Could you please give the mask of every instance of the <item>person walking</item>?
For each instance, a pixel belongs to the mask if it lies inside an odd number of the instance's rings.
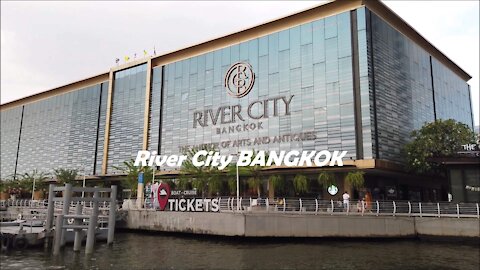
[[[343,197],[343,203],[344,211],[348,211],[349,207],[349,202],[350,196],[347,191],[345,191],[342,197]]]

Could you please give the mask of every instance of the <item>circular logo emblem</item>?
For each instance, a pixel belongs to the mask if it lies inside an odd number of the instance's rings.
[[[248,63],[243,62],[239,62],[232,65],[228,70],[225,76],[225,87],[230,95],[234,97],[239,98],[243,97],[249,93],[253,87],[255,79],[255,75],[252,68]]]
[[[334,194],[335,196],[338,192],[338,188],[334,185],[332,185],[327,188],[329,189],[327,189],[329,194],[333,196]]]

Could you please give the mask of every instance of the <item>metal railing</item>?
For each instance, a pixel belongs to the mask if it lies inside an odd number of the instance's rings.
[[[392,201],[373,201],[369,202],[363,201],[349,201],[349,203],[343,203],[342,201],[294,198],[279,198],[272,200],[265,198],[251,199],[253,198],[240,198],[237,209],[237,198],[227,197],[220,199],[220,211],[225,212],[278,212],[294,214],[311,214],[318,215],[322,214],[333,215],[347,215],[394,216],[442,217],[473,218],[480,218],[480,210],[479,203],[461,203],[439,202],[434,203],[428,202]]]
[[[219,197],[219,204],[220,212],[268,212],[292,214],[337,215],[402,216],[433,217],[480,218],[480,208],[478,203],[422,202],[400,201],[374,201],[370,202],[362,201],[350,201],[347,205],[341,201],[298,198],[277,198],[273,200],[266,198],[240,198],[237,206],[237,201],[235,197]],[[0,201],[0,206],[13,206],[46,209],[49,202],[44,200],[40,201],[22,200],[8,201]],[[138,209],[135,198],[130,200],[124,200],[123,205],[123,209]],[[142,209],[155,210],[153,204],[146,201]],[[59,201],[54,202],[56,212],[63,208],[63,202]],[[100,210],[109,209],[109,202],[101,202],[99,206]],[[93,202],[85,202],[84,211],[91,211]]]

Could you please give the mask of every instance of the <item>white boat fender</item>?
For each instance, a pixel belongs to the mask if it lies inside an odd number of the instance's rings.
[[[71,218],[67,219],[68,224],[71,225],[74,223],[74,218]]]

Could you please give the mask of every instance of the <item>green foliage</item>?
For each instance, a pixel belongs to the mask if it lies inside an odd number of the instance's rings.
[[[9,189],[11,188],[13,181],[9,179],[3,179],[5,180],[0,180],[0,191],[1,193],[8,192]]]
[[[364,182],[365,182],[364,178],[364,174],[366,174],[362,171],[352,171],[354,172],[349,172],[345,177],[345,181],[346,181],[354,188],[358,190],[359,189],[363,187],[364,187]]]
[[[262,171],[265,166],[254,165],[256,166],[244,166],[238,167],[238,173],[240,177],[248,177],[247,181],[249,188],[254,190],[257,192],[257,196],[260,197],[261,193],[262,175]],[[227,175],[230,177],[236,177],[237,171],[236,164],[232,163],[227,168]],[[252,159],[251,157],[250,163],[257,154],[256,150],[252,150],[253,152]],[[235,184],[235,193],[236,191],[236,182]],[[266,155],[266,160],[269,157]]]
[[[24,191],[31,192],[33,191],[33,184],[35,180],[35,190],[44,190],[48,184],[47,184],[46,180],[49,178],[47,173],[39,172],[36,169],[31,172],[20,175],[20,181],[19,179],[20,186]]]
[[[236,178],[230,177],[228,180],[228,188],[231,195],[237,194],[236,193]]]
[[[183,190],[188,190],[190,188],[191,184],[191,179],[188,177],[184,176],[180,176],[176,183],[176,187]]]
[[[425,124],[420,130],[413,131],[411,134],[412,141],[406,145],[404,149],[406,153],[407,161],[407,165],[410,170],[419,173],[424,173],[431,172],[437,169],[437,165],[429,161],[430,158],[443,157],[450,157],[460,150],[461,145],[475,142],[475,134],[468,126],[464,124],[451,119],[448,120],[438,120],[434,122]]]
[[[335,174],[330,172],[329,172],[324,171],[320,173],[317,180],[318,180],[319,186],[320,184],[323,188],[327,188],[332,185],[336,185],[336,181]]]
[[[296,175],[293,181],[295,192],[299,194],[305,193],[308,189],[308,180],[306,176],[301,174],[297,174],[299,175]]]
[[[153,171],[152,167],[147,166],[143,167],[134,165],[134,161],[132,158],[131,160],[123,162],[123,166],[118,167],[114,167],[114,168],[123,172],[126,174],[126,177],[122,179],[122,187],[131,190],[131,195],[137,194],[136,193],[138,185],[138,177],[141,172],[143,172],[143,177],[145,185],[150,182],[153,176],[154,171]]]
[[[257,196],[260,197],[261,193],[261,178],[259,177],[249,177],[247,181],[249,188],[257,191]]]
[[[192,187],[196,188],[204,197],[208,189],[211,195],[220,191],[222,186],[220,179],[221,173],[218,169],[218,167],[212,166],[204,166],[198,167],[193,165],[192,160],[193,156],[199,151],[203,150],[208,151],[216,151],[216,149],[211,147],[206,146],[201,148],[192,148],[185,151],[184,154],[188,157],[182,164],[180,171],[182,175],[181,177],[186,178],[184,177],[190,178],[192,183]],[[205,161],[206,157],[202,156],[198,158],[198,161]]]
[[[272,186],[275,192],[282,192],[285,190],[286,184],[284,177],[282,177],[278,175],[271,175],[268,179],[268,180]]]
[[[59,168],[55,169],[54,170],[54,174],[59,184],[64,185],[68,183],[75,185],[76,183],[75,179],[76,179],[78,172],[78,171],[74,169],[70,169]]]
[[[219,176],[217,176],[211,178],[208,183],[208,190],[210,194],[215,196],[216,194],[221,192],[223,187],[223,185],[222,181]]]

